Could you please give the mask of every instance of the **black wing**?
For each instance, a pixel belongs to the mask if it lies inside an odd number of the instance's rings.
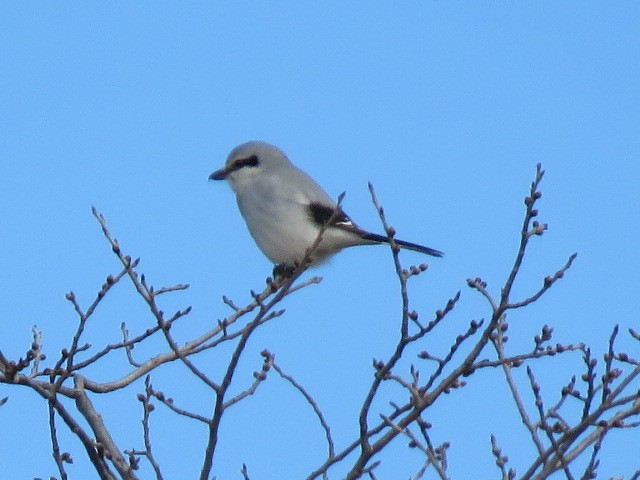
[[[353,225],[353,223],[346,213],[340,208],[323,204],[316,202],[312,202],[309,206],[309,213],[312,220],[315,223],[319,226],[324,226],[330,221],[337,208],[338,212],[336,216],[333,220],[332,225]]]

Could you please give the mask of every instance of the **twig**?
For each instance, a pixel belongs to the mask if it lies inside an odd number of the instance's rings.
[[[536,175],[530,189],[530,195],[525,198],[526,211],[521,232],[520,244],[514,264],[502,290],[501,295],[500,304],[505,305],[509,303],[509,297],[513,284],[518,273],[523,260],[528,242],[531,236],[529,226],[532,220],[539,212],[534,208],[535,202],[542,197],[542,193],[538,190],[538,186],[545,173],[539,162],[536,167]],[[536,234],[541,235],[548,226],[545,224],[533,226]]]
[[[147,458],[153,469],[157,480],[162,480],[163,478],[160,467],[155,458],[152,452],[152,447],[150,439],[150,430],[149,421],[151,412],[154,410],[154,405],[149,401],[154,394],[149,375],[145,380],[145,394],[139,394],[137,399],[141,402],[143,409],[143,418],[142,422],[143,428],[143,438],[145,447],[145,451],[135,451],[137,450],[124,451],[131,456],[129,457],[134,457],[138,455],[142,455]],[[130,463],[134,464],[134,458],[130,458]]]
[[[301,393],[312,408],[325,432],[325,436],[328,444],[328,457],[331,458],[335,456],[335,446],[331,435],[330,428],[323,415],[322,412],[314,399],[293,377],[284,373],[284,371],[274,362],[272,365],[281,377],[290,383]]]

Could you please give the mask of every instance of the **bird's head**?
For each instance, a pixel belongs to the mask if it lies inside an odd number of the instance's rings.
[[[227,159],[224,167],[214,172],[209,176],[209,180],[227,180],[234,191],[242,186],[252,182],[257,177],[276,170],[279,166],[291,164],[282,150],[272,145],[262,141],[251,141],[241,144],[232,150]]]

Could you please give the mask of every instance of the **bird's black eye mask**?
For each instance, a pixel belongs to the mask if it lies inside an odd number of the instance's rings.
[[[234,162],[232,168],[229,170],[235,171],[245,167],[254,167],[258,166],[259,162],[257,155],[254,154],[248,157],[239,159]]]

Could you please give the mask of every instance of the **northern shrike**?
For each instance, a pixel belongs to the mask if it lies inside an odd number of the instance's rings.
[[[251,141],[238,146],[231,151],[224,167],[210,175],[209,180],[227,180],[235,194],[240,211],[254,240],[260,249],[277,266],[273,273],[290,271],[303,260],[307,251],[315,242],[322,226],[334,217],[332,223],[326,227],[321,241],[311,256],[311,265],[317,265],[344,248],[353,246],[389,243],[388,237],[363,230],[354,223],[319,185],[307,174],[292,164],[280,148],[261,141]],[[414,243],[393,239],[398,246],[438,257],[444,255],[440,251]]]

